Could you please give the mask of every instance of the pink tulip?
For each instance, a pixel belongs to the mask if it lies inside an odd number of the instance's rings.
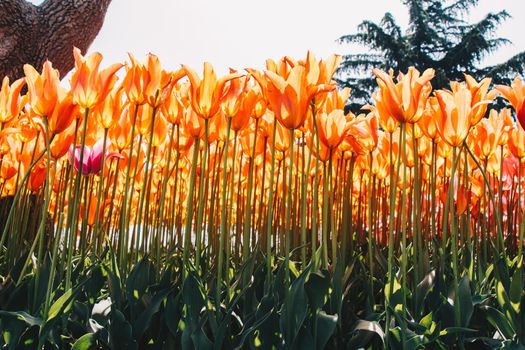
[[[88,146],[84,146],[84,151],[82,169],[83,174],[99,174],[102,166],[103,140],[98,140],[92,147]],[[76,171],[79,171],[80,163],[81,145],[77,145],[74,154],[74,167]],[[110,152],[105,154],[105,159],[116,157],[122,159],[124,157],[117,152]],[[71,161],[73,158],[73,147],[71,146],[69,150],[69,155]],[[107,144],[106,149],[107,151]]]

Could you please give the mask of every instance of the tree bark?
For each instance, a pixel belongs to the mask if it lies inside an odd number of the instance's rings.
[[[45,61],[49,59],[64,77],[74,66],[74,59],[71,51],[75,45],[83,52],[87,50],[101,29],[107,9],[112,0],[46,0],[38,7],[24,0],[0,0],[0,81],[3,76],[8,76],[13,80],[23,76],[23,65],[27,63],[32,65],[39,71]]]

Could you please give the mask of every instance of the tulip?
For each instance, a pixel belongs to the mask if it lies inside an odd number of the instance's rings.
[[[82,109],[91,109],[104,100],[106,96],[111,90],[117,78],[115,74],[123,65],[118,63],[112,65],[106,69],[99,72],[99,66],[103,58],[101,54],[97,52],[90,54],[87,58],[83,57],[79,49],[75,47],[73,53],[75,60],[75,70],[72,75],[71,80],[71,91],[74,103],[79,105]]]
[[[324,145],[330,149],[336,149],[342,141],[347,131],[347,125],[345,116],[343,110],[339,109],[335,109],[329,113],[319,113],[317,120],[317,126],[319,134],[319,138]]]
[[[26,81],[28,86],[29,100],[31,107],[35,114],[42,117],[51,115],[55,107],[58,96],[58,91],[61,89],[59,83],[60,83],[58,70],[53,69],[51,62],[46,61],[43,66],[42,74],[39,74],[31,65],[24,65],[24,72],[26,76]]]
[[[477,118],[479,111],[486,108],[484,105],[490,102],[490,100],[483,100],[472,106],[472,92],[463,84],[459,84],[454,87],[452,91],[446,90],[439,90],[435,92],[440,109],[438,124],[438,131],[443,140],[452,146],[458,147],[462,145],[467,136],[474,119]]]
[[[511,86],[500,85],[496,85],[495,88],[497,90],[509,101],[514,108],[517,118],[521,127],[525,129],[525,85],[520,77],[516,76],[511,85]]]
[[[307,110],[314,96],[319,93],[333,90],[336,86],[322,84],[318,85],[309,85],[307,79],[307,72],[305,68],[301,66],[296,66],[291,69],[290,73],[286,79],[270,71],[265,71],[265,77],[267,81],[267,97],[270,107],[281,124],[288,129],[298,129],[303,125],[307,115]]]
[[[182,66],[189,79],[191,86],[189,93],[191,97],[191,105],[194,111],[201,117],[205,119],[213,118],[218,111],[222,102],[232,86],[226,84],[231,80],[243,76],[239,73],[231,73],[217,80],[215,73],[211,64],[205,61],[204,66],[203,79],[201,80],[197,74],[190,68],[184,65]]]
[[[69,159],[73,164],[76,171],[81,171],[84,175],[95,174],[100,173],[102,162],[110,158],[114,157],[122,159],[125,157],[116,152],[106,152],[106,156],[102,160],[103,150],[103,140],[100,140],[91,147],[89,146],[84,146],[84,156],[81,165],[80,162],[81,147],[82,146],[78,145],[73,152],[73,147],[70,147],[69,152]]]
[[[473,107],[480,104],[481,108],[476,109],[476,112],[472,115],[471,120],[471,125],[475,125],[484,117],[486,110],[487,105],[486,103],[493,100],[499,93],[495,90],[489,91],[489,89],[492,79],[488,78],[483,79],[478,83],[474,78],[467,74],[465,74],[465,83],[467,87],[471,92],[472,98],[471,105]],[[454,88],[454,82],[450,85]]]
[[[4,77],[0,91],[0,129],[4,124],[9,122],[19,115],[23,107],[23,98],[21,98],[20,93],[22,89],[25,85],[25,79],[23,78],[17,80],[10,86],[8,77]]]
[[[375,68],[373,72],[376,77],[381,92],[376,97],[376,102],[381,105],[378,109],[383,113],[387,113],[396,119],[400,123],[408,122],[409,123],[415,123],[422,117],[426,104],[428,98],[432,89],[430,81],[434,76],[434,69],[429,69],[425,70],[422,75],[415,67],[410,67],[406,74],[399,73],[396,84],[394,83],[392,71],[389,76],[383,71]]]

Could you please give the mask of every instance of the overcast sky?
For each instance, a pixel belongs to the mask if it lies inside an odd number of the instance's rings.
[[[103,28],[90,49],[103,53],[106,65],[113,62],[127,60],[127,51],[142,59],[149,52],[158,55],[164,67],[175,70],[183,62],[201,71],[203,61],[210,61],[219,73],[225,73],[229,67],[240,69],[247,67],[263,68],[266,58],[279,58],[285,55],[304,57],[308,49],[312,50],[319,59],[334,53],[342,54],[360,49],[337,44],[336,39],[342,35],[355,32],[359,23],[366,18],[378,22],[386,11],[391,12],[402,26],[406,28],[407,18],[406,7],[398,0],[326,0],[322,1],[306,0],[189,0],[185,1],[163,0],[114,0],[109,8]],[[512,40],[514,44],[502,48],[488,60],[488,64],[498,63],[525,49],[525,37],[524,32],[525,0],[480,0],[480,5],[472,11],[468,19],[473,22],[481,19],[484,14],[506,9],[513,17],[501,25],[498,35]],[[36,4],[42,1],[34,0]]]

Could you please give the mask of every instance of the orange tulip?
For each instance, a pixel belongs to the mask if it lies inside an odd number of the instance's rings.
[[[504,131],[504,121],[498,117],[498,112],[492,109],[489,118],[485,118],[477,125],[472,134],[474,145],[474,151],[481,159],[485,160],[489,159],[496,150],[500,140]]]
[[[252,109],[252,113],[250,113],[251,117],[256,119],[260,119],[266,113],[267,109],[267,102],[264,97],[258,85],[254,85],[246,92],[245,92],[243,101],[242,105],[242,109],[247,110]]]
[[[223,100],[231,87],[227,85],[227,82],[240,77],[241,73],[232,73],[223,77],[218,80],[210,63],[206,62],[204,64],[203,80],[190,68],[184,65],[183,64],[183,69],[186,73],[189,79],[191,86],[190,91],[191,101],[191,105],[194,111],[201,117],[205,119],[212,118],[218,111]]]
[[[255,134],[259,131],[255,129],[255,124],[252,124],[241,133],[240,141],[243,153],[246,157],[251,158],[253,150],[254,144]],[[264,150],[264,141],[262,138],[258,137],[256,141],[255,150],[255,156],[262,153]]]
[[[4,155],[15,149],[16,149],[16,136],[14,138],[13,135],[18,135],[21,132],[16,128],[5,128],[2,130],[0,130],[0,156]]]
[[[520,160],[525,159],[525,130],[521,127],[515,127],[510,131],[509,144],[508,142],[509,149],[514,156]]]
[[[7,156],[2,158],[2,161],[0,167],[0,181],[1,179],[0,184],[4,183],[8,180],[12,178],[16,175],[18,171],[16,167],[15,168],[15,164],[11,159],[11,157],[7,157]]]
[[[347,139],[354,149],[355,153],[360,154],[367,154],[373,151],[378,146],[378,129],[377,118],[374,113],[370,113],[368,116],[360,115],[349,123],[348,135]]]
[[[306,135],[306,144],[307,144],[309,148],[309,152],[310,152],[318,159],[323,162],[327,162],[330,158],[330,149],[325,143],[321,142],[319,144],[318,150],[320,151],[317,153],[317,147],[315,146],[315,142],[312,134],[309,130]]]
[[[266,71],[265,75],[267,82],[267,97],[270,107],[281,124],[288,129],[296,129],[302,126],[307,116],[307,110],[314,96],[319,93],[333,90],[335,87],[331,85],[312,85],[308,84],[306,68],[298,65],[292,68],[289,75],[286,79],[278,75],[271,71]]]
[[[15,135],[19,141],[24,143],[33,140],[38,134],[40,129],[36,122],[33,120],[39,117],[32,117],[27,113],[22,113],[17,121],[17,128],[19,132]]]
[[[57,160],[64,156],[68,151],[73,142],[75,128],[72,123],[68,128],[61,133],[51,142],[50,147],[50,153],[53,158]]]
[[[286,56],[282,58],[277,62],[271,59],[267,59],[266,62],[266,70],[271,71],[283,77],[287,78],[289,74],[292,67],[297,65],[297,62],[289,57]],[[253,70],[247,70],[251,73],[252,73]],[[261,76],[262,78],[262,73]]]
[[[166,138],[168,133],[167,128],[167,123],[165,119],[162,115],[160,115],[156,117],[153,133],[152,146],[155,147],[159,147],[163,143]]]
[[[512,83],[511,86],[501,85],[496,85],[495,88],[497,90],[509,101],[514,108],[516,115],[521,127],[525,129],[525,85],[522,80],[518,75]]]
[[[399,122],[415,123],[422,117],[426,104],[428,98],[432,89],[430,81],[434,76],[434,69],[429,69],[425,70],[422,75],[415,67],[410,67],[406,74],[400,73],[397,78],[397,83],[394,83],[392,71],[389,76],[383,71],[375,68],[373,72],[376,76],[380,91],[376,97],[377,104],[382,106],[377,108],[382,113],[386,113],[392,116]]]
[[[84,109],[91,109],[104,99],[112,88],[117,78],[115,74],[123,65],[118,63],[112,65],[106,69],[99,72],[99,66],[103,57],[100,53],[96,52],[91,54],[87,57],[83,57],[79,49],[75,47],[73,53],[75,60],[75,70],[72,75],[71,80],[71,92],[73,96],[73,101]]]
[[[439,104],[440,110],[438,124],[438,131],[445,142],[452,146],[461,146],[463,142],[466,138],[472,124],[471,120],[477,117],[480,109],[487,108],[483,105],[491,101],[485,100],[472,105],[472,92],[463,84],[456,84],[452,91],[446,90],[439,90],[435,92]]]
[[[236,114],[232,116],[232,130],[239,131],[247,126],[249,122],[251,117],[259,118],[263,115],[266,110],[266,105],[264,101],[261,101],[263,96],[253,90],[248,90],[239,97],[240,103],[239,107]]]
[[[326,60],[317,61],[312,53],[308,50],[306,60],[295,62],[290,57],[286,57],[287,62],[293,67],[299,64],[305,67],[306,71],[306,78],[308,82],[308,85],[319,85],[321,84],[328,85],[332,84],[332,79],[335,72],[341,61],[342,57],[339,55],[332,55]],[[317,94],[315,99],[316,109],[321,109],[328,95],[326,90]]]
[[[229,82],[229,86],[228,91],[224,97],[222,104],[222,108],[227,117],[231,117],[237,114],[237,110],[238,111],[243,100],[241,97],[248,88],[248,77],[244,76],[237,79],[233,79]],[[230,73],[233,74],[237,72],[230,68]]]
[[[187,134],[193,138],[199,138],[204,136],[205,129],[204,120],[200,118],[193,108],[187,107],[184,113],[184,118],[182,119],[183,123],[183,128],[187,133]]]
[[[148,135],[150,130],[152,119],[156,117],[153,116],[154,108],[147,104],[145,104],[138,107],[136,122],[136,130],[139,134],[144,135]]]
[[[20,90],[25,86],[25,80],[22,78],[17,80],[10,86],[8,77],[4,77],[0,91],[0,129],[4,124],[9,122],[13,119],[18,116],[21,111],[24,105],[21,103],[23,100],[20,95]]]
[[[51,62],[46,61],[43,66],[42,74],[39,74],[31,65],[24,65],[24,72],[26,76],[26,81],[28,85],[29,102],[34,113],[39,116],[48,116],[52,114],[58,97],[58,91],[61,90],[58,70],[53,69]]]
[[[441,112],[438,101],[436,97],[432,97],[428,99],[427,106],[424,113],[422,117],[418,122],[418,124],[422,131],[426,136],[432,140],[434,140],[439,136],[438,131],[437,121],[440,120],[438,116]]]
[[[29,179],[29,187],[30,191],[35,192],[41,188],[44,184],[46,179],[46,172],[47,164],[46,162],[42,160],[35,165],[31,171]],[[54,168],[54,162],[51,162],[50,166]]]
[[[116,89],[109,93],[105,99],[98,106],[95,112],[99,123],[104,129],[109,129],[116,123],[117,123],[120,116],[125,105],[123,102],[122,97],[124,91],[121,89]]]
[[[126,74],[122,83],[126,94],[130,102],[136,105],[140,105],[147,103],[153,107],[159,107],[169,95],[175,83],[184,76],[185,72],[180,70],[172,74],[166,72],[161,69],[160,62],[157,56],[148,53],[146,65],[143,65],[135,59],[134,55],[128,54],[132,65],[126,65]]]
[[[465,74],[465,83],[468,89],[471,91],[472,97],[471,105],[474,106],[481,102],[481,108],[478,108],[471,118],[471,125],[475,125],[482,119],[485,114],[487,105],[485,103],[494,99],[499,93],[495,90],[489,91],[489,89],[492,79],[488,78],[483,79],[478,83],[474,78],[467,74]],[[454,82],[450,85],[454,88]]]
[[[161,112],[170,124],[175,125],[179,125],[185,109],[186,105],[183,101],[189,87],[189,84],[182,85],[175,85],[175,86],[165,100],[161,107]]]
[[[48,118],[48,124],[50,135],[58,134],[67,129],[71,124],[75,118],[77,114],[77,106],[73,102],[71,95],[63,93],[60,89],[58,95],[57,103],[51,114]]]
[[[131,121],[133,117],[132,114],[134,113],[131,108],[128,106],[123,109],[117,121],[109,130],[108,134],[109,138],[114,145],[121,151],[128,147],[131,142],[131,131],[132,123]]]
[[[331,111],[335,109],[339,109],[344,110],[347,101],[351,93],[351,89],[347,87],[340,90],[335,90],[328,92],[322,109],[326,111]]]
[[[336,149],[342,141],[347,131],[347,125],[345,116],[343,110],[339,109],[335,109],[329,113],[324,112],[319,114],[316,119],[317,123],[317,128],[319,135],[319,139],[324,145],[330,149]]]

